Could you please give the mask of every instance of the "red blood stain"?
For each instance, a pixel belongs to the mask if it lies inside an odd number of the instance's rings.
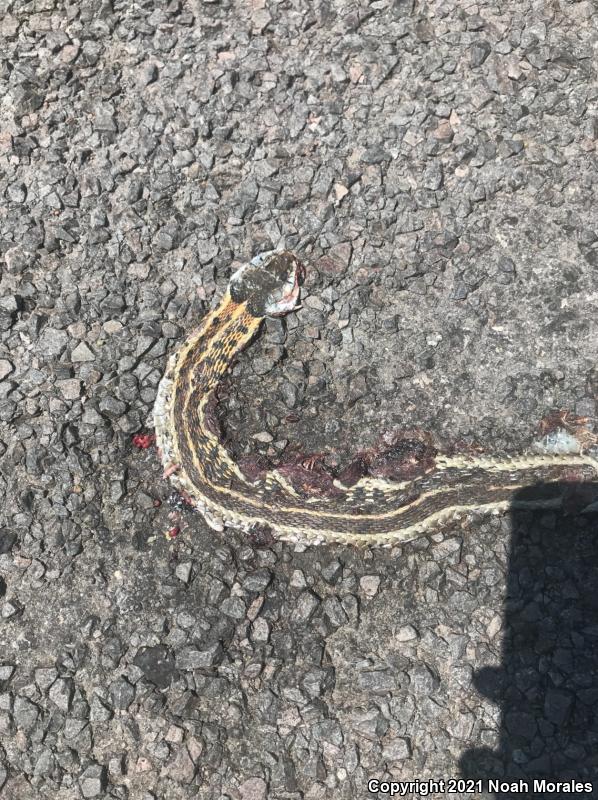
[[[155,442],[156,438],[154,434],[147,434],[137,433],[132,436],[132,442],[133,446],[139,449],[143,450],[147,449],[152,446]]]

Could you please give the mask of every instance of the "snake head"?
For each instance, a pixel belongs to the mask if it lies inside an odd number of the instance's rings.
[[[270,251],[258,255],[234,273],[230,280],[229,289],[232,300],[238,303],[246,303],[247,310],[255,317],[280,316],[290,312],[296,306],[299,295],[299,283],[303,274],[303,266],[294,254],[288,251]]]

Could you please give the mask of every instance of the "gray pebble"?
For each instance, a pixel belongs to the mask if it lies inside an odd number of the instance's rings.
[[[66,678],[58,678],[52,685],[49,690],[49,697],[58,708],[65,713],[69,711],[70,709],[74,691],[74,687],[72,679]]]
[[[399,763],[411,757],[411,747],[408,739],[400,737],[396,737],[385,742],[382,751],[382,756],[384,760],[390,763]]]
[[[68,335],[65,331],[47,327],[43,332],[40,338],[40,345],[41,351],[45,356],[55,357],[59,356],[67,346],[69,339]]]
[[[305,623],[309,621],[318,607],[320,602],[318,597],[312,592],[308,590],[303,592],[299,597],[292,612],[292,617],[295,622],[300,623]]]
[[[192,648],[185,648],[177,653],[176,660],[176,664],[177,668],[182,670],[205,669],[215,666],[220,660],[222,656],[222,648],[220,643],[216,643],[206,649],[200,650]]]
[[[17,696],[14,701],[14,720],[17,728],[27,732],[32,730],[36,725],[39,715],[39,710],[37,705],[25,697]]]
[[[84,798],[91,798],[100,796],[104,793],[106,786],[106,774],[105,767],[98,764],[92,764],[79,776],[79,784],[81,793]]]
[[[141,648],[136,655],[133,662],[143,673],[146,679],[160,688],[167,688],[175,677],[176,673],[174,662],[174,658],[168,649],[163,645],[154,646]]]
[[[471,65],[474,67],[480,67],[484,62],[490,53],[492,48],[488,42],[481,40],[471,45],[470,53]]]
[[[235,619],[242,619],[245,617],[246,609],[243,600],[239,597],[232,596],[223,600],[220,605],[220,610],[226,615]]]
[[[121,676],[112,682],[109,687],[111,702],[112,705],[115,709],[124,710],[128,709],[135,699],[135,687],[128,682],[125,678]]]

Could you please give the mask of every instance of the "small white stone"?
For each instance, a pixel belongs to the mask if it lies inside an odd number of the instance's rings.
[[[369,597],[373,597],[377,594],[381,580],[379,576],[375,575],[367,575],[360,578],[360,584],[361,588],[365,595]]]
[[[106,333],[110,334],[114,334],[120,332],[123,328],[122,323],[117,320],[108,320],[103,324],[103,328]]]
[[[71,354],[71,358],[73,362],[87,362],[95,360],[95,355],[90,349],[85,342],[80,342],[74,349]]]
[[[295,569],[292,574],[290,584],[293,588],[306,588],[307,584],[303,570]]]
[[[398,642],[404,642],[411,641],[418,638],[418,632],[412,625],[408,624],[400,627],[396,632],[395,637]]]
[[[266,800],[267,792],[267,784],[261,777],[252,777],[242,783],[239,787],[239,792],[242,800]]]
[[[81,381],[77,379],[64,379],[66,380],[57,381],[57,387],[65,400],[75,400],[79,398],[81,394]]]
[[[184,583],[188,584],[191,576],[192,566],[192,562],[184,562],[178,564],[175,571],[176,577]]]
[[[263,617],[259,617],[252,623],[251,637],[254,642],[267,642],[270,635],[270,627],[267,621]]]
[[[2,380],[14,371],[14,367],[12,363],[6,359],[0,359],[0,380]]]
[[[179,743],[183,741],[184,735],[184,730],[176,725],[171,725],[165,735],[165,740],[169,742],[175,743]]]
[[[487,636],[492,640],[501,629],[502,625],[502,619],[501,615],[497,614],[492,618],[486,629]]]
[[[259,442],[264,443],[271,443],[274,437],[269,432],[265,431],[261,431],[253,436],[252,438]]]

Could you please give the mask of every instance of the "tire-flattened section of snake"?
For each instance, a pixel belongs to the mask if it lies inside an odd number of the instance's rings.
[[[554,453],[555,445],[545,440],[545,452],[506,457],[438,454],[427,437],[398,435],[388,446],[368,455],[362,454],[337,477],[320,465],[286,462],[275,469],[259,468],[248,469],[233,461],[222,441],[215,410],[217,387],[239,352],[255,337],[265,316],[279,316],[295,308],[302,265],[290,252],[270,252],[257,257],[235,273],[221,302],[171,357],[159,386],[154,411],[155,436],[166,474],[188,502],[202,513],[209,525],[218,531],[229,525],[247,532],[266,529],[282,540],[310,544],[332,543],[394,545],[436,531],[441,523],[474,511],[497,512],[509,509],[521,488],[538,484],[537,496],[517,506],[554,507],[560,505],[568,485],[598,481],[598,459],[580,450],[578,442],[569,435],[568,447],[576,447],[578,452]]]

